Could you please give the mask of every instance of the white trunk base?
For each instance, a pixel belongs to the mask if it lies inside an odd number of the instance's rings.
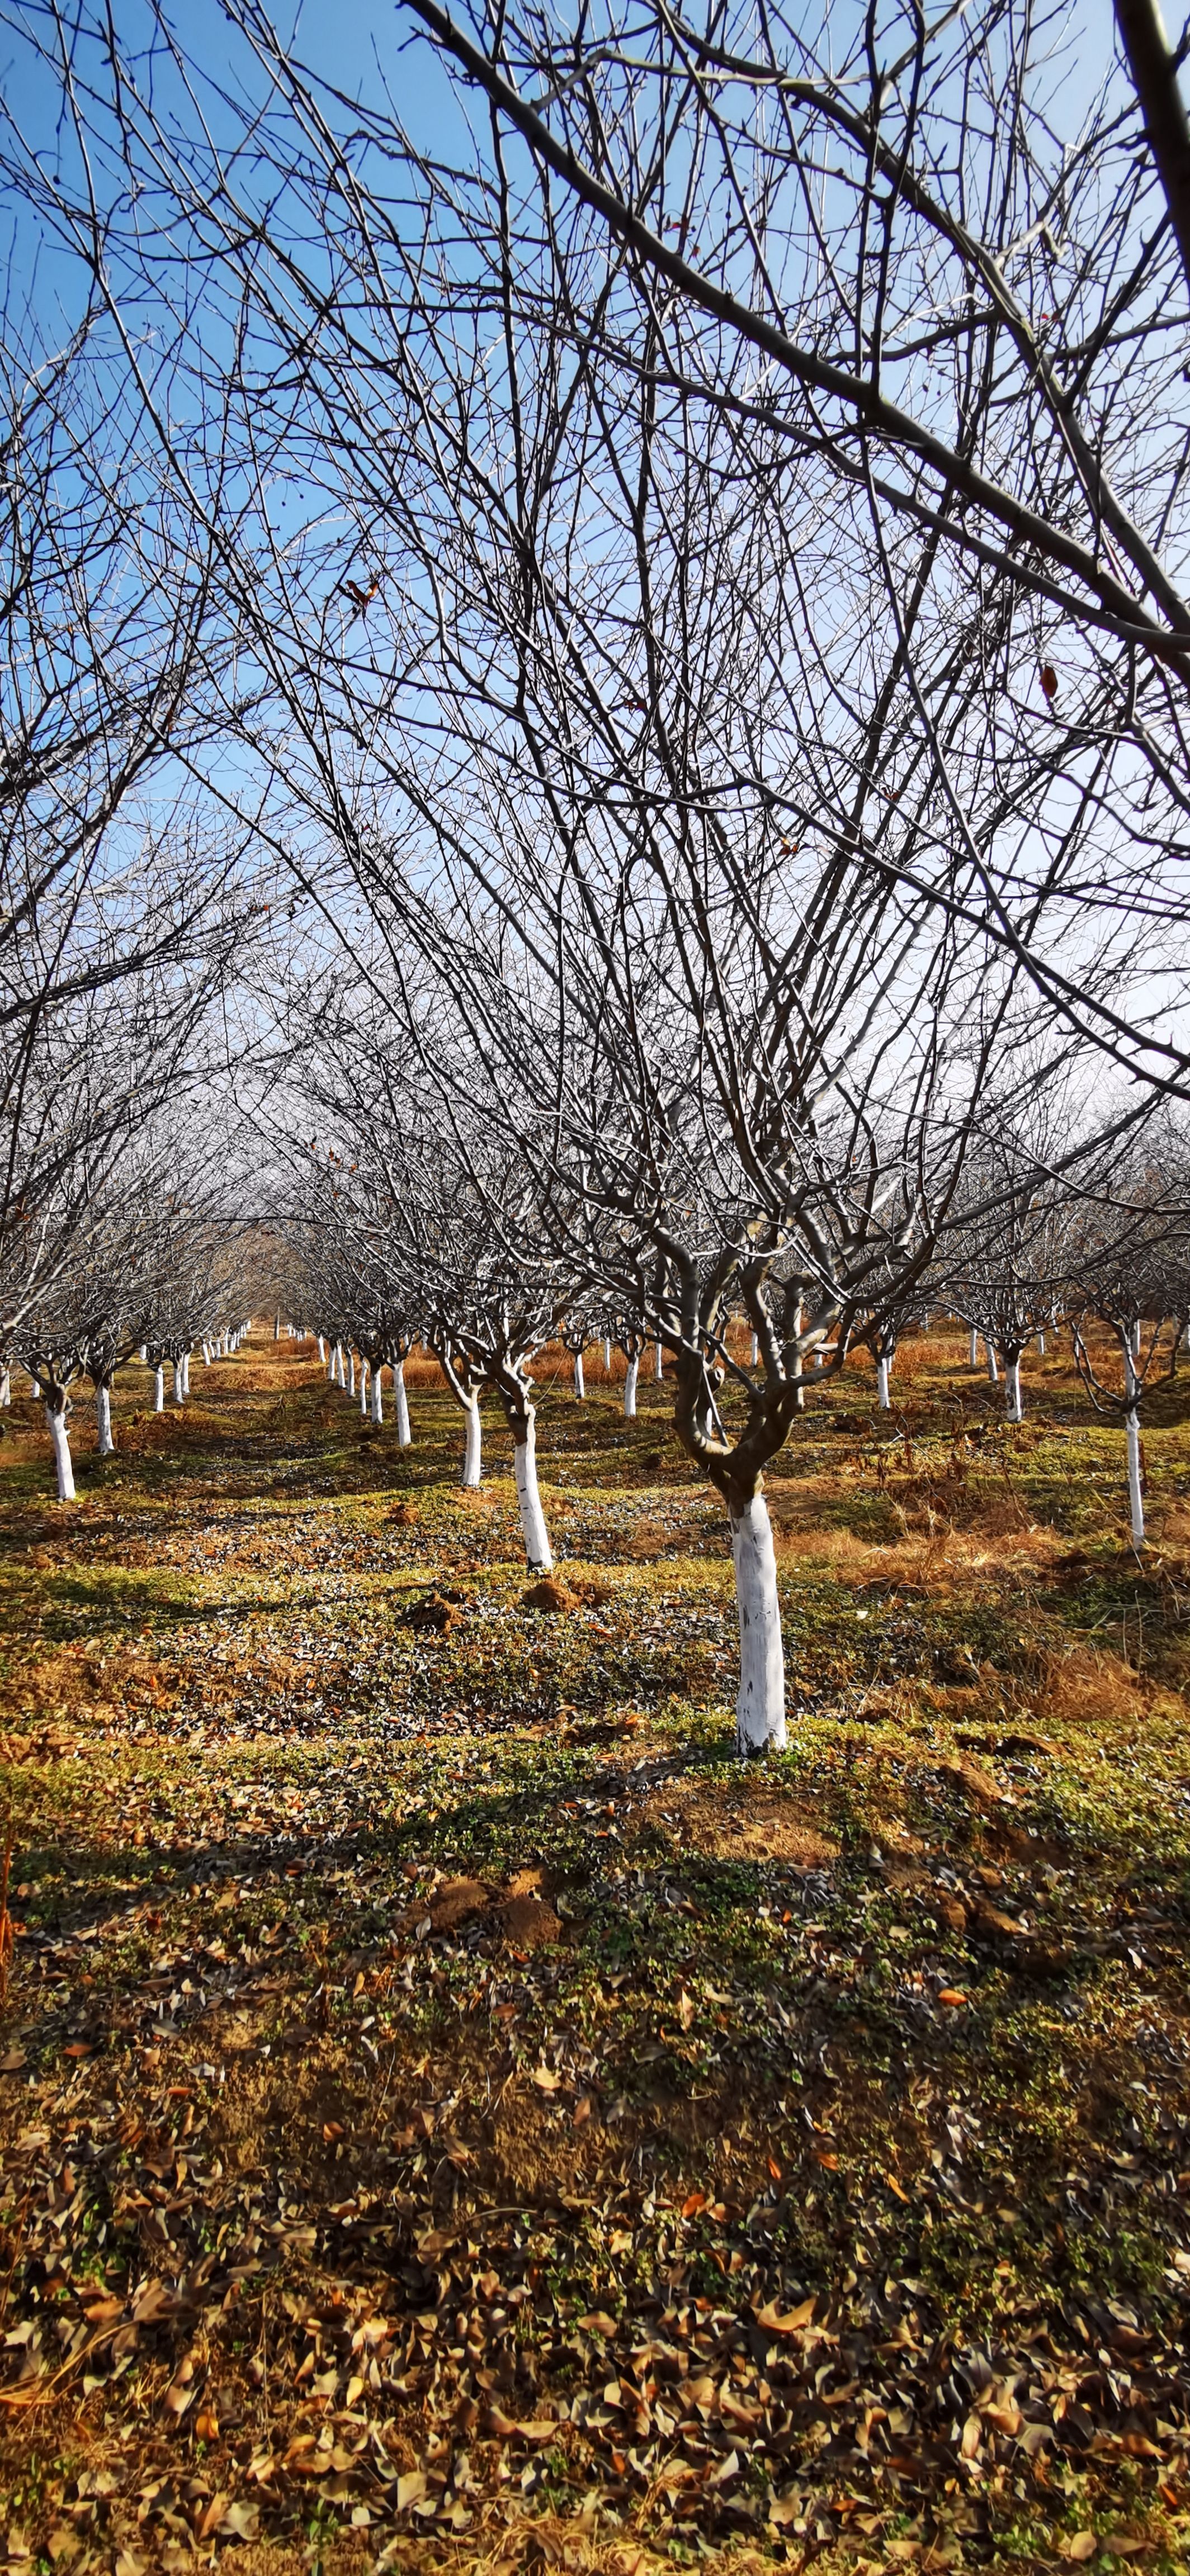
[[[969,1367],[973,1370],[978,1367],[978,1334],[973,1328],[969,1334]]]
[[[527,1440],[514,1444],[514,1466],[519,1508],[528,1564],[531,1572],[548,1573],[553,1569],[553,1558],[538,1489],[535,1455],[535,1426],[530,1425]]]
[[[612,1346],[609,1338],[605,1338],[603,1346],[605,1375],[610,1377],[612,1364]]]
[[[1006,1365],[1006,1400],[1007,1418],[1014,1423],[1023,1420],[1023,1403],[1020,1372],[1020,1360],[1019,1356]]]
[[[382,1367],[378,1364],[372,1371],[370,1402],[370,1419],[374,1425],[382,1426],[384,1421],[382,1391]]]
[[[356,1390],[356,1368],[354,1350],[349,1355],[349,1374],[347,1391],[350,1397],[354,1397]]]
[[[65,1413],[53,1411],[47,1402],[46,1415],[53,1452],[59,1502],[75,1499],[75,1486]]]
[[[163,1413],[165,1405],[165,1391],[164,1364],[159,1364],[155,1371],[155,1392],[154,1409],[156,1413]]]
[[[583,1354],[579,1352],[574,1355],[573,1380],[573,1391],[575,1396],[580,1399],[585,1399],[585,1382],[583,1360]]]
[[[368,1362],[362,1361],[359,1379],[359,1407],[361,1416],[367,1416],[369,1408],[369,1385],[370,1371]]]
[[[987,1375],[990,1382],[996,1384],[999,1380],[999,1374],[996,1353],[991,1341],[985,1339],[985,1348],[987,1367]]]
[[[654,1376],[656,1381],[660,1382],[663,1377],[663,1347],[659,1341],[655,1344],[654,1357]]]
[[[639,1357],[633,1357],[627,1364],[624,1386],[624,1418],[635,1419],[637,1410],[636,1400],[639,1365]]]
[[[180,1360],[176,1360],[173,1364],[173,1397],[176,1404],[181,1405],[184,1401],[184,1380],[182,1366]]]
[[[462,1481],[464,1488],[477,1488],[481,1480],[482,1423],[478,1398],[472,1397],[466,1407],[466,1434]]]
[[[0,1374],[0,1408],[5,1409],[9,1408],[11,1404],[11,1395],[10,1372],[6,1367]]]
[[[102,1458],[114,1453],[114,1443],[111,1426],[110,1388],[100,1384],[96,1389],[96,1408],[98,1439],[98,1453]]]
[[[764,1497],[758,1494],[730,1524],[740,1633],[740,1684],[737,1705],[737,1749],[744,1755],[786,1747],[784,1667],[775,1555],[770,1521]]]
[[[1139,1548],[1145,1541],[1145,1529],[1140,1442],[1140,1425],[1138,1413],[1132,1412],[1126,1416],[1127,1471],[1131,1532],[1134,1544]]]
[[[889,1373],[890,1364],[887,1358],[879,1358],[876,1365],[878,1402],[881,1409],[890,1409]]]
[[[393,1365],[393,1389],[398,1447],[405,1448],[411,1445],[411,1432],[402,1363]]]

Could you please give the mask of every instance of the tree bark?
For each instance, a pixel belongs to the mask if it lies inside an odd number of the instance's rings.
[[[374,1426],[382,1426],[384,1422],[382,1380],[382,1364],[378,1362],[373,1366],[371,1384],[371,1420]]]
[[[878,1356],[876,1364],[878,1402],[880,1409],[891,1409],[889,1385],[889,1375],[890,1363],[887,1356]]]
[[[65,1409],[65,1404],[56,1409],[47,1399],[45,1410],[53,1450],[58,1500],[62,1502],[75,1499],[75,1486]]]
[[[1023,1420],[1023,1404],[1020,1371],[1022,1356],[1018,1353],[1012,1356],[1006,1356],[1006,1402],[1007,1418],[1014,1423]]]
[[[553,1566],[553,1559],[538,1488],[535,1447],[536,1440],[535,1421],[531,1409],[523,1437],[514,1441],[514,1469],[521,1522],[529,1570],[534,1573],[549,1573]]]
[[[399,1448],[408,1448],[411,1444],[411,1432],[402,1361],[392,1363],[392,1373],[397,1439]]]
[[[155,1371],[155,1392],[154,1411],[159,1414],[163,1412],[165,1407],[165,1383],[164,1362],[158,1362]]]
[[[639,1356],[635,1355],[627,1361],[624,1389],[623,1410],[625,1419],[635,1419],[637,1410],[636,1400],[639,1365]]]
[[[731,1511],[731,1535],[740,1635],[740,1680],[737,1704],[737,1747],[742,1756],[783,1749],[786,1743],[784,1667],[775,1555],[770,1521],[764,1497],[759,1491],[749,1503]]]
[[[98,1438],[98,1453],[102,1458],[113,1454],[115,1447],[111,1427],[110,1387],[102,1381],[97,1383],[95,1392]]]
[[[481,1478],[482,1425],[478,1396],[473,1394],[464,1399],[466,1430],[462,1483],[464,1488],[470,1489],[479,1487]]]
[[[985,1350],[988,1380],[994,1384],[999,1383],[999,1373],[995,1350],[991,1341],[985,1335]]]
[[[573,1372],[573,1392],[578,1399],[585,1399],[585,1383],[583,1359],[583,1354],[581,1350],[574,1353]]]
[[[175,1358],[173,1365],[173,1395],[175,1403],[180,1406],[184,1401],[184,1387],[182,1365],[180,1358]]]

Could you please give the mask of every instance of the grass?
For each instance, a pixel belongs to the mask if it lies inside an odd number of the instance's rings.
[[[862,1368],[819,1388],[768,1484],[785,1607],[791,1749],[745,1769],[733,1759],[734,1613],[721,1507],[683,1461],[652,1382],[633,1426],[595,1364],[578,1405],[558,1353],[542,1361],[541,1474],[563,1598],[552,1613],[528,1605],[506,1444],[496,1434],[479,1494],[458,1490],[459,1420],[426,1364],[409,1368],[415,1448],[368,1429],[296,1346],[259,1339],[195,1379],[192,1404],[155,1419],[135,1369],[116,1392],[117,1458],[101,1465],[78,1432],[79,1502],[56,1507],[34,1406],[15,1402],[0,1447],[0,1629],[17,1937],[0,2045],[0,2428],[11,2565],[136,2573],[229,2550],[242,2567],[558,2564],[623,2573],[728,2552],[736,2564],[1182,2567],[1190,2528],[1185,2320],[1190,2244],[1186,1965],[1190,1799],[1183,1688],[1190,1634],[1190,1439],[1181,1387],[1163,1392],[1145,1436],[1152,1541],[1141,1562],[1126,1541],[1121,1433],[1091,1415],[1061,1355],[1030,1363],[1026,1424],[1011,1429],[959,1340],[931,1334],[899,1353],[889,1417]]]

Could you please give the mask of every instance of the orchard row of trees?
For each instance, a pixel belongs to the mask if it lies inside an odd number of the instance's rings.
[[[0,1260],[13,1351],[70,1304],[171,1117],[218,1088],[260,1140],[223,1222],[274,1210],[330,1329],[379,1377],[379,1336],[426,1335],[465,1414],[477,1474],[479,1389],[497,1394],[512,1432],[529,1558],[545,1561],[529,1359],[563,1316],[672,1353],[678,1434],[727,1506],[742,1610],[741,1741],[776,1740],[783,1694],[775,1573],[761,1480],[802,1408],[806,1372],[867,1338],[885,1375],[903,1319],[941,1295],[1001,1354],[1013,1404],[1028,1333],[1093,1309],[1118,1342],[1119,1384],[1080,1324],[1075,1355],[1094,1397],[1135,1423],[1182,1313],[1185,883],[1190,654],[1185,123],[1160,25],[1130,0],[1115,61],[1081,0],[988,0],[929,19],[904,0],[849,14],[601,5],[573,22],[403,0],[358,97],[276,30],[259,0],[195,8],[36,0],[11,25],[22,69],[0,135],[20,311],[6,322],[3,1031],[7,1163]],[[410,43],[425,83],[414,134],[394,104]],[[313,1126],[320,1184],[295,1179],[295,1141]]]

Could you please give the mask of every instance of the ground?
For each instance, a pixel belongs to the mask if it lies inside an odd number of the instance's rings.
[[[298,1345],[257,1332],[232,1362],[195,1371],[192,1404],[155,1420],[137,1369],[117,1387],[117,1458],[101,1465],[78,1405],[79,1502],[56,1507],[34,1405],[18,1396],[0,1442],[0,1588],[14,1945],[0,2036],[0,2483],[10,2569],[155,2571],[228,2557],[229,2571],[563,2565],[623,2572],[720,2556],[735,2567],[1184,2567],[1190,2539],[1190,2092],[1188,2088],[1190,1433],[1180,1385],[1156,1398],[1145,1438],[1152,1540],[1142,1563],[1126,1543],[1120,1431],[1090,1415],[1061,1353],[1028,1363],[1026,1425],[1010,1430],[957,1335],[905,1344],[884,1418],[863,1368],[819,1389],[770,1480],[791,1684],[789,1753],[745,1768],[732,1757],[733,1610],[722,1509],[683,1459],[652,1381],[630,1426],[594,1355],[585,1405],[566,1392],[563,1355],[542,1360],[541,1472],[559,1579],[535,1598],[519,1554],[508,1448],[491,1423],[484,1488],[459,1491],[460,1422],[426,1362],[409,1368],[415,1447],[369,1429]]]

